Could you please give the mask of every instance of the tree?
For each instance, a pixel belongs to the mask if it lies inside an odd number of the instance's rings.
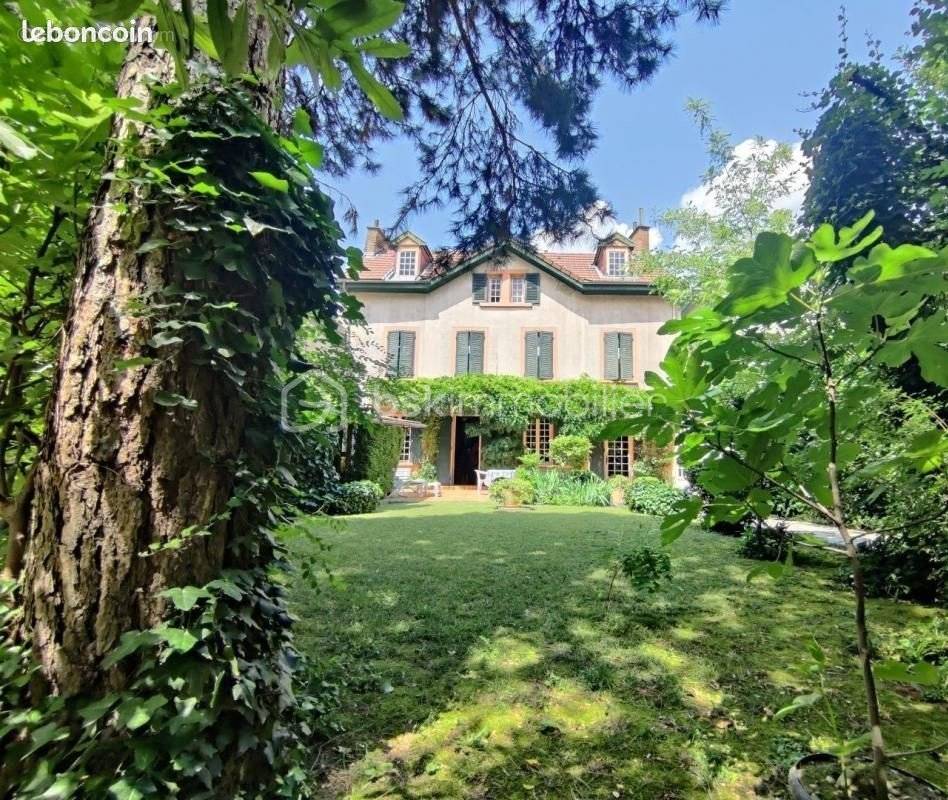
[[[667,36],[683,12],[693,12],[699,20],[716,21],[722,4],[717,0],[547,0],[518,4],[500,0],[409,0],[393,34],[410,45],[410,57],[381,63],[377,74],[406,110],[405,122],[389,122],[354,91],[333,92],[326,83],[295,73],[290,76],[290,100],[309,109],[315,132],[327,143],[327,165],[331,173],[342,174],[357,165],[374,169],[373,146],[377,140],[405,135],[416,147],[419,159],[418,178],[405,189],[403,207],[391,227],[398,229],[411,214],[448,203],[454,211],[451,233],[460,249],[471,249],[512,236],[528,242],[538,230],[567,238],[599,194],[580,162],[596,144],[596,132],[591,116],[594,98],[603,81],[611,78],[629,90],[652,76],[673,51]],[[523,128],[524,113],[549,140],[549,150],[541,146],[542,138]]]
[[[680,208],[666,210],[659,217],[659,224],[671,231],[673,243],[670,249],[651,251],[645,255],[643,269],[655,275],[655,283],[661,293],[678,307],[689,307],[714,303],[726,294],[726,270],[734,261],[751,253],[756,236],[766,230],[789,233],[794,223],[792,212],[780,204],[799,186],[801,174],[792,145],[757,138],[736,148],[727,134],[716,128],[708,104],[692,99],[687,105],[707,146],[709,166],[703,179],[706,190],[703,208],[692,202]]]
[[[728,294],[712,308],[702,308],[664,325],[661,332],[678,335],[662,365],[666,378],[650,372],[645,381],[654,389],[649,410],[638,418],[606,427],[604,437],[633,433],[676,445],[682,465],[697,468],[701,489],[714,499],[707,509],[712,521],[738,519],[749,507],[762,518],[769,516],[779,495],[789,496],[835,527],[845,547],[853,573],[856,642],[864,684],[873,762],[874,797],[878,800],[888,798],[885,775],[886,757],[866,615],[866,589],[860,556],[851,527],[851,506],[844,487],[859,454],[855,440],[868,406],[877,401],[878,363],[896,367],[914,356],[927,380],[948,387],[948,314],[945,303],[948,258],[918,245],[880,245],[881,226],[867,232],[871,214],[841,231],[822,224],[806,242],[795,242],[785,234],[765,233],[758,236],[752,256],[736,261],[729,273]],[[947,469],[948,425],[934,415],[914,436],[890,440],[888,457],[861,470],[865,482],[892,465],[924,474]],[[680,537],[702,507],[700,498],[687,500],[661,524],[665,543]],[[762,571],[777,578],[787,573],[793,561],[764,566]],[[734,399],[727,390],[737,371],[742,371],[742,395]],[[850,263],[845,283],[836,279],[834,266],[844,261]]]
[[[913,11],[917,21],[913,31],[920,39],[919,45],[903,56],[901,68],[887,67],[878,43],[871,41],[867,63],[858,63],[851,57],[844,26],[838,68],[827,88],[818,94],[812,107],[821,114],[814,129],[804,133],[803,152],[811,159],[810,180],[803,208],[802,223],[813,227],[826,220],[839,224],[872,211],[893,243],[920,241],[936,246],[945,241],[945,202],[948,183],[944,155],[948,142],[948,114],[944,99],[945,73],[938,65],[938,54],[945,47],[938,33],[945,26],[946,12],[942,4],[920,0]]]
[[[270,573],[281,552],[273,537],[293,481],[278,411],[297,331],[310,314],[330,333],[347,310],[338,287],[347,262],[331,203],[312,180],[321,155],[304,115],[284,137],[276,134],[285,30],[325,55],[324,73],[347,63],[383,107],[391,97],[368,74],[361,58],[402,7],[389,0],[331,8],[298,4],[292,19],[282,6],[207,4],[208,18],[196,20],[187,1],[176,14],[165,2],[138,23],[171,33],[169,50],[142,43],[129,47],[101,122],[112,116],[106,160],[95,170],[95,199],[78,237],[78,262],[43,439],[32,482],[22,578],[23,609],[2,615],[7,632],[30,644],[39,668],[34,670],[16,637],[3,641],[3,765],[0,794],[142,797],[159,791],[237,795],[251,785],[290,793],[300,777],[284,758],[298,740],[290,722],[292,649],[283,594]],[[38,155],[29,120],[18,129],[3,130],[3,148],[26,161]],[[136,8],[96,7],[101,15],[123,18]]]

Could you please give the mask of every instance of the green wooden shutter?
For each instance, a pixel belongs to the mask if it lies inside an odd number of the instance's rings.
[[[525,299],[527,303],[536,304],[540,302],[540,273],[527,273],[525,276],[526,281],[525,288]]]
[[[469,339],[470,333],[461,331],[456,333],[456,354],[455,375],[462,375],[467,374],[469,370]]]
[[[607,332],[604,337],[605,355],[605,376],[606,380],[620,380],[620,367],[619,346],[620,334],[613,332]]]
[[[487,275],[485,274],[472,273],[472,299],[473,303],[477,304],[485,301],[486,297]]]
[[[389,377],[397,377],[398,374],[400,331],[389,331],[387,337],[387,372]]]
[[[534,378],[538,377],[538,366],[539,368],[538,350],[539,334],[536,332],[527,332],[525,336],[525,376]]]
[[[398,360],[397,371],[398,377],[410,377],[414,375],[414,355],[415,333],[410,331],[402,331],[400,334],[400,339],[398,351]]]
[[[484,372],[484,333],[481,331],[474,331],[468,333],[469,341],[469,351],[468,372],[474,374],[479,374]]]
[[[626,333],[618,334],[618,378],[624,381],[630,381],[633,377],[633,338],[631,334]]]
[[[539,352],[538,375],[540,379],[553,379],[553,334],[550,332],[542,332],[538,334],[539,338]]]

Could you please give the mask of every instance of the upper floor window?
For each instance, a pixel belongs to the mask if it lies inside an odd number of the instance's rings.
[[[540,301],[540,273],[532,273],[491,272],[493,273],[472,273],[472,300],[474,304],[503,306],[537,305]]]
[[[417,263],[417,251],[413,249],[408,249],[399,251],[398,262],[398,268],[397,273],[398,277],[413,277],[416,275]]]
[[[633,380],[633,339],[631,333],[609,332],[604,335],[605,364],[604,369],[604,376],[606,380],[623,381],[627,382]]]
[[[388,377],[409,377],[414,376],[415,331],[404,331],[394,330],[387,333],[387,371]]]
[[[625,250],[615,249],[607,251],[607,275],[611,277],[620,277],[626,275],[627,253]]]
[[[554,375],[553,360],[553,333],[548,331],[530,331],[525,334],[525,376],[541,379],[552,379]]]
[[[502,296],[502,277],[499,275],[489,275],[487,283],[487,297],[486,302],[491,303],[500,303]]]
[[[459,331],[456,335],[456,362],[455,375],[484,373],[484,331]]]

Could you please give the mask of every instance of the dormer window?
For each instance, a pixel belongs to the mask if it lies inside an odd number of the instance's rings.
[[[397,275],[400,278],[411,278],[415,277],[417,269],[417,250],[413,249],[408,249],[399,251]]]
[[[626,275],[627,253],[625,249],[612,249],[607,252],[607,276],[612,277],[621,277]]]

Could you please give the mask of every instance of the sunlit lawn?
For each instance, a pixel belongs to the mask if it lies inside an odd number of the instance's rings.
[[[784,797],[785,768],[826,730],[815,711],[775,722],[768,717],[807,685],[801,672],[806,641],[814,634],[830,655],[832,679],[842,688],[835,709],[854,732],[860,730],[863,708],[851,642],[851,599],[834,584],[832,566],[799,568],[788,582],[744,581],[751,563],[735,556],[736,540],[696,531],[687,533],[672,549],[676,580],[657,600],[643,605],[621,587],[607,612],[604,603],[612,557],[630,543],[655,542],[656,521],[621,510],[551,509],[497,512],[488,503],[393,505],[375,514],[347,519],[344,530],[323,533],[336,583],[316,591],[301,583],[292,592],[301,646],[327,685],[319,690],[326,709],[316,721],[322,742],[312,753],[327,798],[644,798],[705,798]],[[909,750],[948,739],[948,706],[926,703],[906,691],[883,694],[890,744],[894,750]],[[900,629],[934,612],[907,604],[873,602],[869,619],[877,631]],[[942,785],[948,784],[948,766],[924,755],[909,762],[911,768]]]

